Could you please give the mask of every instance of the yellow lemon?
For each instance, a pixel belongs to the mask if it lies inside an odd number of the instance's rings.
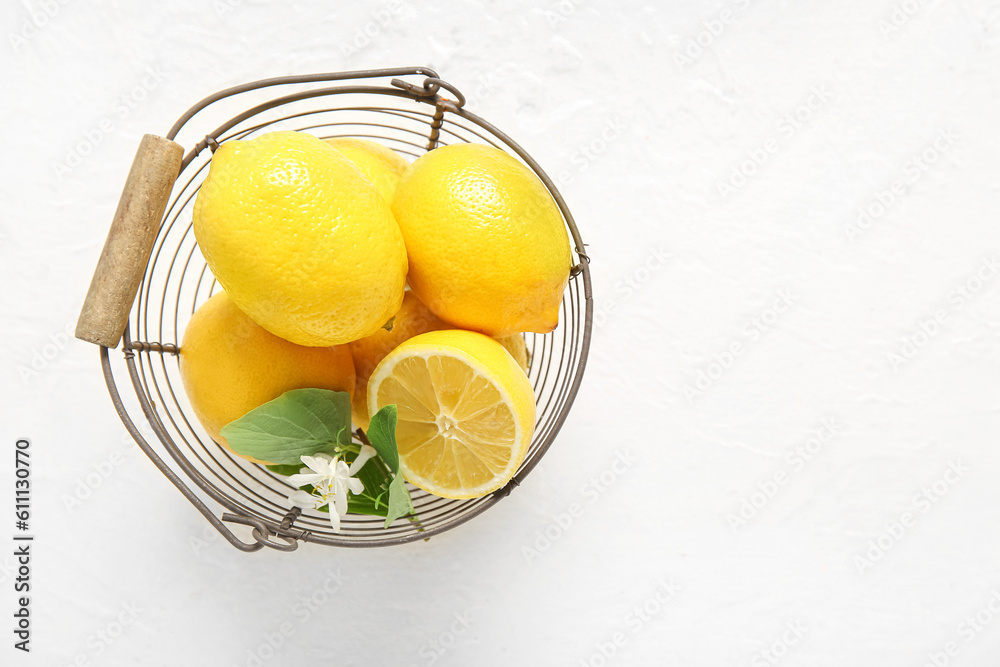
[[[557,327],[560,304],[571,270],[571,253],[568,234],[558,207],[538,177],[515,158],[494,147],[475,144],[455,144],[435,149],[418,158],[401,178],[391,206],[404,237],[409,260],[409,286],[438,316],[458,326],[496,336],[527,331],[545,333]]]
[[[404,296],[402,306],[393,319],[391,330],[381,329],[369,336],[349,344],[356,371],[356,389],[352,402],[352,414],[354,423],[364,429],[368,428],[370,416],[367,403],[367,386],[369,377],[377,366],[392,350],[405,341],[417,335],[431,331],[453,328],[435,315],[409,290]]]
[[[253,140],[224,142],[215,153],[193,210],[194,233],[212,272],[237,306],[271,333],[300,345],[324,347],[365,337],[384,325],[401,306],[407,266],[404,242],[390,209],[373,184],[348,159],[325,142],[307,133],[284,131],[266,134]]]
[[[326,348],[300,346],[273,335],[258,325],[237,308],[225,292],[219,292],[198,308],[189,321],[180,348],[180,374],[193,411],[211,437],[224,446],[229,446],[219,434],[220,428],[291,389],[314,388],[354,392],[355,378],[353,362],[347,345]]]
[[[500,337],[496,339],[508,352],[514,359],[525,373],[528,371],[530,362],[530,355],[527,349],[526,343],[522,335],[518,334],[512,334]]]
[[[394,192],[402,174],[410,164],[401,156],[384,145],[369,140],[338,137],[324,140],[339,151],[345,157],[357,166],[360,171],[373,183],[386,201],[391,202]]]
[[[406,291],[402,306],[393,319],[391,330],[381,329],[369,336],[349,344],[356,371],[356,389],[352,401],[352,416],[355,424],[366,430],[370,419],[367,402],[367,386],[369,377],[376,367],[392,350],[405,341],[417,335],[431,331],[454,328],[451,324],[440,319],[421,302],[412,291]],[[508,352],[526,373],[528,368],[528,351],[523,337],[519,333],[496,339]]]
[[[508,352],[495,340],[482,334],[461,330],[442,330],[419,335],[400,344],[377,367],[368,382],[368,403],[371,414],[388,404],[397,404],[398,420],[396,433],[401,472],[406,480],[431,493],[448,498],[471,498],[485,495],[501,487],[511,479],[524,459],[534,431],[535,401],[532,388],[525,374]]]

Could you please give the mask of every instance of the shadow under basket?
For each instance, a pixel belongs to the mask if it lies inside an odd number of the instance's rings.
[[[163,138],[146,134],[133,163],[78,324],[77,337],[99,345],[103,371],[114,406],[132,437],[155,465],[232,545],[246,552],[267,547],[287,551],[296,549],[300,541],[347,547],[387,546],[428,538],[470,520],[501,500],[523,481],[551,445],[568,414],[581,381],[589,349],[593,312],[589,259],[571,213],[551,180],[522,148],[499,129],[464,108],[465,96],[428,68],[416,67],[279,77],[236,86],[205,98],[186,112]],[[197,247],[191,225],[193,204],[215,149],[225,141],[250,138],[276,130],[298,130],[324,137],[372,138],[412,160],[438,146],[464,142],[488,144],[514,155],[536,173],[555,199],[574,244],[574,263],[561,306],[559,326],[550,334],[524,334],[531,361],[528,375],[536,394],[537,418],[533,440],[519,471],[504,488],[483,497],[463,501],[440,498],[408,485],[419,522],[398,519],[386,529],[383,518],[347,514],[338,533],[332,532],[326,513],[292,508],[287,498],[293,489],[282,476],[236,456],[213,441],[193,416],[179,377],[179,343],[191,314],[219,288]],[[119,383],[132,385],[137,401],[123,399]],[[123,357],[109,353],[120,343]],[[248,527],[232,532],[233,523]]]

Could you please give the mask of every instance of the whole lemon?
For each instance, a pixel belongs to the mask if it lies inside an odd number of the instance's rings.
[[[525,340],[521,334],[510,334],[508,335],[495,338],[507,351],[522,369],[527,373],[530,365],[530,357]]]
[[[322,347],[349,342],[370,334],[385,324],[401,305],[407,269],[404,242],[390,209],[373,184],[348,159],[324,141],[306,133],[283,131],[266,134],[252,140],[224,142],[215,152],[208,175],[199,192],[193,211],[194,233],[207,262],[219,282],[238,307],[269,332],[300,345]]]
[[[369,336],[349,344],[356,371],[356,388],[352,402],[352,414],[355,424],[364,429],[368,428],[370,418],[367,402],[367,383],[372,372],[385,356],[403,342],[417,335],[431,331],[454,328],[435,315],[420,301],[412,291],[407,291],[400,309],[393,318],[391,330],[381,329]]]
[[[435,314],[461,328],[498,336],[527,331],[546,333],[557,327],[560,304],[571,270],[571,253],[568,234],[558,207],[538,177],[515,158],[494,147],[475,144],[459,144],[439,147],[418,158],[401,178],[391,205],[404,238],[409,258],[409,286]]]
[[[364,429],[368,428],[370,418],[367,402],[367,386],[369,378],[376,367],[391,351],[404,342],[417,335],[433,331],[455,328],[454,326],[440,319],[421,302],[412,291],[406,291],[402,306],[393,319],[390,330],[384,328],[367,337],[349,344],[356,372],[356,388],[352,400],[352,415],[354,423]],[[529,363],[527,347],[523,337],[518,333],[496,339],[526,373]]]
[[[376,187],[386,201],[390,203],[401,176],[409,166],[408,162],[398,154],[384,145],[369,140],[353,138],[337,137],[324,140],[336,149],[356,166]]]
[[[320,348],[296,345],[268,332],[239,310],[225,292],[219,292],[198,308],[189,321],[182,340],[179,356],[180,374],[193,411],[211,437],[222,445],[229,447],[220,434],[220,428],[291,389],[314,388],[354,392],[355,373],[350,351],[346,345]]]

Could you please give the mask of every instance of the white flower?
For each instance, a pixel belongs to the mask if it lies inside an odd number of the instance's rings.
[[[376,455],[375,449],[368,445],[363,445],[358,455],[350,465],[336,457],[321,453],[314,456],[302,455],[301,460],[307,466],[301,469],[299,474],[291,475],[288,481],[295,486],[313,485],[314,490],[311,494],[301,489],[289,495],[289,500],[294,506],[304,509],[316,509],[328,504],[330,522],[334,532],[340,532],[341,517],[348,511],[348,491],[359,495],[365,488],[360,480],[353,477],[367,460]]]

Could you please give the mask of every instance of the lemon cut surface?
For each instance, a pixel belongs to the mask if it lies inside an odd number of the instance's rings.
[[[531,386],[523,370],[499,342],[485,335],[461,330],[445,330],[423,334],[406,341],[387,356],[374,371],[368,385],[369,408],[372,414],[385,405],[397,404],[398,420],[396,435],[402,474],[406,480],[426,491],[447,498],[470,498],[483,496],[501,487],[511,479],[524,459],[533,434],[535,417],[535,401]]]

